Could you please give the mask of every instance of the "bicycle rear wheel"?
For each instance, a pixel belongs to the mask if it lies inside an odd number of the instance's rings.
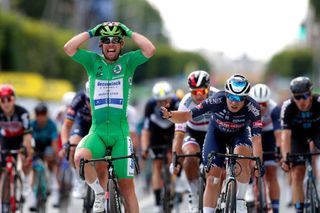
[[[84,197],[83,208],[83,213],[90,213],[92,212],[92,208],[94,203],[95,195],[93,190],[86,184],[87,192],[85,199]]]
[[[23,211],[24,198],[22,193],[23,191],[23,185],[21,177],[19,174],[16,174],[14,178],[14,189],[16,205],[18,211],[22,213]]]
[[[121,213],[121,198],[119,188],[117,183],[116,180],[112,179],[109,179],[108,183],[109,193],[110,198],[109,201],[109,211],[106,212],[115,213]]]
[[[236,180],[234,179],[229,179],[228,184],[227,182],[226,197],[226,207],[225,212],[228,213],[236,213]]]
[[[3,175],[2,187],[1,200],[1,212],[4,213],[10,213],[12,212],[10,200],[10,177],[7,171],[4,171],[2,175]]]

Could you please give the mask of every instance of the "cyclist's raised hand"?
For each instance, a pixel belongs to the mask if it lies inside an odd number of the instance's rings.
[[[124,36],[130,37],[131,38],[133,31],[130,29],[125,25],[119,22],[115,22],[117,23],[117,27],[118,26],[123,30],[124,34]]]
[[[161,106],[160,110],[161,108],[161,114],[162,118],[166,119],[170,119],[172,116],[172,112],[166,107]]]
[[[105,22],[97,25],[93,28],[88,31],[88,32],[91,38],[92,37],[98,37],[102,35],[101,32],[101,30],[103,30],[105,25],[106,25],[110,22]]]

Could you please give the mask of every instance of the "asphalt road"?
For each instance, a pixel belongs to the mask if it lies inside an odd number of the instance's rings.
[[[149,213],[153,212],[154,202],[154,197],[152,193],[146,190],[146,180],[141,176],[136,179],[137,193],[140,208],[140,212]],[[51,198],[48,199],[47,204],[46,213],[78,213],[82,211],[83,200],[79,199],[74,199],[70,194],[69,198],[64,198],[62,204],[61,202],[62,208],[53,208],[52,205]],[[286,205],[290,199],[291,195],[290,191],[287,189],[289,188],[286,183],[283,172],[280,169],[278,173],[281,189],[281,197],[280,204],[281,202],[280,212],[289,213],[295,213],[294,208],[288,208]],[[173,212],[178,213],[183,213],[188,212],[187,201],[187,193],[183,198],[183,202],[176,208],[175,208]],[[24,206],[24,212],[29,212],[30,202],[30,198],[28,197]]]

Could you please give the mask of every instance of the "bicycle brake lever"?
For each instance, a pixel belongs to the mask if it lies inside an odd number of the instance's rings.
[[[84,167],[85,161],[84,163],[84,158],[81,158],[80,160],[79,171],[79,175],[82,180],[85,180]]]

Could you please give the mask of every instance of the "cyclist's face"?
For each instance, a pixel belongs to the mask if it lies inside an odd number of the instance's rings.
[[[36,119],[40,127],[41,126],[45,126],[47,124],[48,118],[47,113],[39,113],[37,114],[36,115]]]
[[[209,89],[207,88],[200,88],[196,89],[192,89],[191,92],[190,90],[191,96],[193,100],[196,104],[200,104],[201,103],[207,98]]]
[[[306,93],[296,94],[293,94],[293,99],[296,105],[300,111],[307,111],[311,108],[312,102],[312,96],[310,92]]]
[[[162,100],[158,100],[157,103],[158,108],[159,107],[163,106],[164,107],[169,107],[171,103],[171,99],[169,97],[168,99]]]
[[[263,115],[267,112],[268,106],[268,102],[260,102],[259,104],[261,112],[261,115]]]
[[[121,48],[123,47],[124,43],[124,41],[118,37],[105,37],[100,40],[100,45],[102,49],[104,55],[107,61],[112,62],[116,61],[118,58],[120,54]]]
[[[242,97],[236,98],[238,97],[232,97],[235,95],[233,95],[229,97],[228,98],[228,94],[226,100],[228,109],[232,112],[234,112],[234,113],[239,111],[244,105],[245,99],[242,99]]]
[[[4,112],[6,114],[11,114],[9,113],[13,112],[15,101],[15,97],[13,96],[5,96],[0,98],[0,104],[1,108]]]

